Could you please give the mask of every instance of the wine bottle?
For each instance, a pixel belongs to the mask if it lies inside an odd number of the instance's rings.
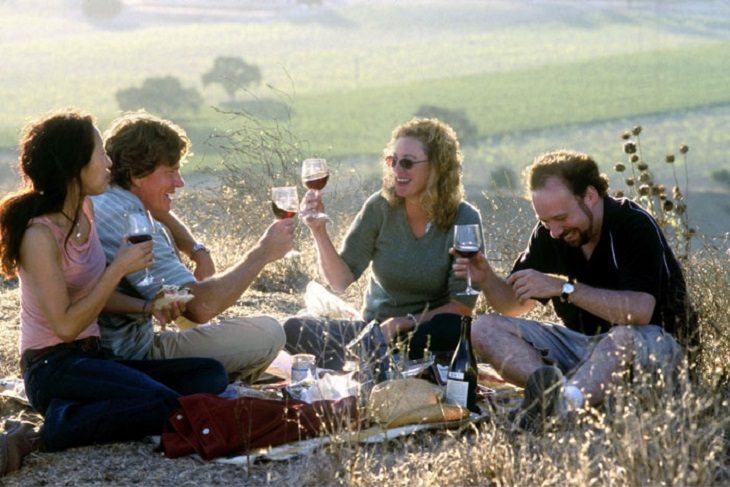
[[[480,412],[476,405],[476,390],[478,374],[477,365],[470,340],[472,320],[470,316],[463,316],[461,320],[461,336],[451,362],[447,376],[446,395],[447,401],[465,407],[474,412]]]

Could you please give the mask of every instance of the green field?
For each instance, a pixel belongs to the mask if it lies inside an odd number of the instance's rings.
[[[294,128],[317,149],[330,146],[334,155],[367,153],[378,147],[396,124],[412,115],[423,103],[463,110],[478,126],[480,134],[486,137],[546,128],[661,113],[668,113],[701,107],[711,107],[730,103],[730,93],[727,76],[730,72],[730,41],[697,48],[668,50],[621,56],[614,56],[576,63],[543,66],[535,68],[408,83],[399,85],[328,94],[302,96],[294,102]]]
[[[241,107],[280,119],[291,109],[290,127],[308,152],[341,161],[371,160],[379,153],[392,128],[426,104],[463,111],[477,127],[482,141],[464,150],[472,164],[482,168],[498,162],[520,167],[532,157],[519,149],[527,147],[536,152],[573,141],[578,135],[591,133],[591,142],[577,138],[583,149],[618,157],[613,130],[634,123],[655,124],[659,154],[670,149],[677,139],[698,149],[691,154],[703,183],[712,170],[726,166],[730,143],[727,126],[730,103],[730,7],[714,2],[540,2],[424,1],[420,2],[352,1],[306,10],[285,7],[275,2],[241,2],[236,19],[195,17],[187,7],[201,3],[190,1],[173,2],[158,11],[140,9],[150,2],[134,1],[118,18],[94,25],[73,10],[74,1],[0,2],[0,107],[0,158],[14,149],[19,129],[28,118],[55,107],[76,105],[95,113],[103,128],[118,112],[114,95],[118,89],[139,85],[148,76],[174,75],[203,94],[207,106],[199,112],[173,115],[193,136],[197,156],[186,170],[191,172],[200,164],[217,164],[217,148],[204,143],[211,133],[238,127],[242,120],[214,111],[227,100],[219,86],[202,87],[200,77],[218,55],[236,55],[261,66],[265,84],[237,97]]]

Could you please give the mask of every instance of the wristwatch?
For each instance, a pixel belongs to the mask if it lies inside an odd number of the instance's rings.
[[[567,280],[562,286],[562,292],[560,298],[561,302],[567,303],[571,294],[575,291],[575,286],[572,281],[572,279]]]
[[[200,243],[196,243],[192,248],[191,255],[194,254],[199,251],[203,251],[209,254],[211,252],[210,251],[204,244]]]

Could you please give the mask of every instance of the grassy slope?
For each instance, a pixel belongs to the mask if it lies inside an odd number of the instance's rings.
[[[387,87],[301,97],[294,102],[294,128],[318,150],[330,144],[333,155],[371,152],[385,140],[393,126],[412,115],[421,104],[432,104],[463,110],[477,124],[482,135],[488,136],[574,124],[728,104],[730,99],[726,76],[730,71],[730,43],[722,43],[697,48],[678,49],[604,58],[577,63],[544,66],[528,69],[425,81]]]
[[[19,128],[27,117],[58,106],[79,105],[96,113],[103,127],[117,112],[114,91],[140,83],[146,76],[174,74],[187,86],[198,87],[210,105],[218,105],[225,99],[219,87],[201,87],[200,76],[219,54],[239,55],[261,66],[266,82],[293,96],[293,129],[308,142],[309,151],[335,158],[348,154],[377,154],[393,126],[409,117],[423,103],[465,110],[489,143],[503,144],[513,136],[570,127],[579,133],[603,120],[638,120],[651,114],[680,113],[693,108],[727,104],[730,93],[725,88],[730,61],[727,31],[730,21],[712,9],[674,2],[657,9],[653,3],[632,3],[630,9],[563,1],[560,8],[539,1],[528,6],[507,2],[463,1],[456,9],[448,2],[422,1],[416,10],[409,2],[356,2],[334,9],[280,12],[266,20],[246,23],[162,22],[129,12],[114,26],[94,27],[77,16],[0,5],[0,59],[0,103],[4,115],[0,123],[0,152],[14,148]],[[205,156],[213,150],[202,143],[213,130],[234,127],[238,122],[206,108],[199,113],[174,116],[195,138],[195,153]],[[698,138],[710,138],[704,126],[720,126],[726,112],[709,112],[681,141],[691,143]],[[263,86],[255,94],[265,98],[272,92]],[[553,142],[539,139],[533,146],[545,146]]]

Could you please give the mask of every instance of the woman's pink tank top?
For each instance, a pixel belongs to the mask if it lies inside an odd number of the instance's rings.
[[[89,294],[106,267],[105,255],[97,234],[93,217],[91,199],[85,198],[82,208],[90,223],[90,233],[86,242],[79,243],[70,238],[65,246],[66,232],[44,216],[34,218],[29,223],[46,225],[52,232],[61,250],[61,266],[70,299],[73,303]],[[20,284],[21,318],[20,349],[21,356],[26,349],[40,349],[64,342],[55,333],[50,323],[42,312],[34,289],[24,284],[26,273],[20,267],[18,273]],[[93,336],[99,336],[99,329],[96,318],[78,335],[77,340]]]

